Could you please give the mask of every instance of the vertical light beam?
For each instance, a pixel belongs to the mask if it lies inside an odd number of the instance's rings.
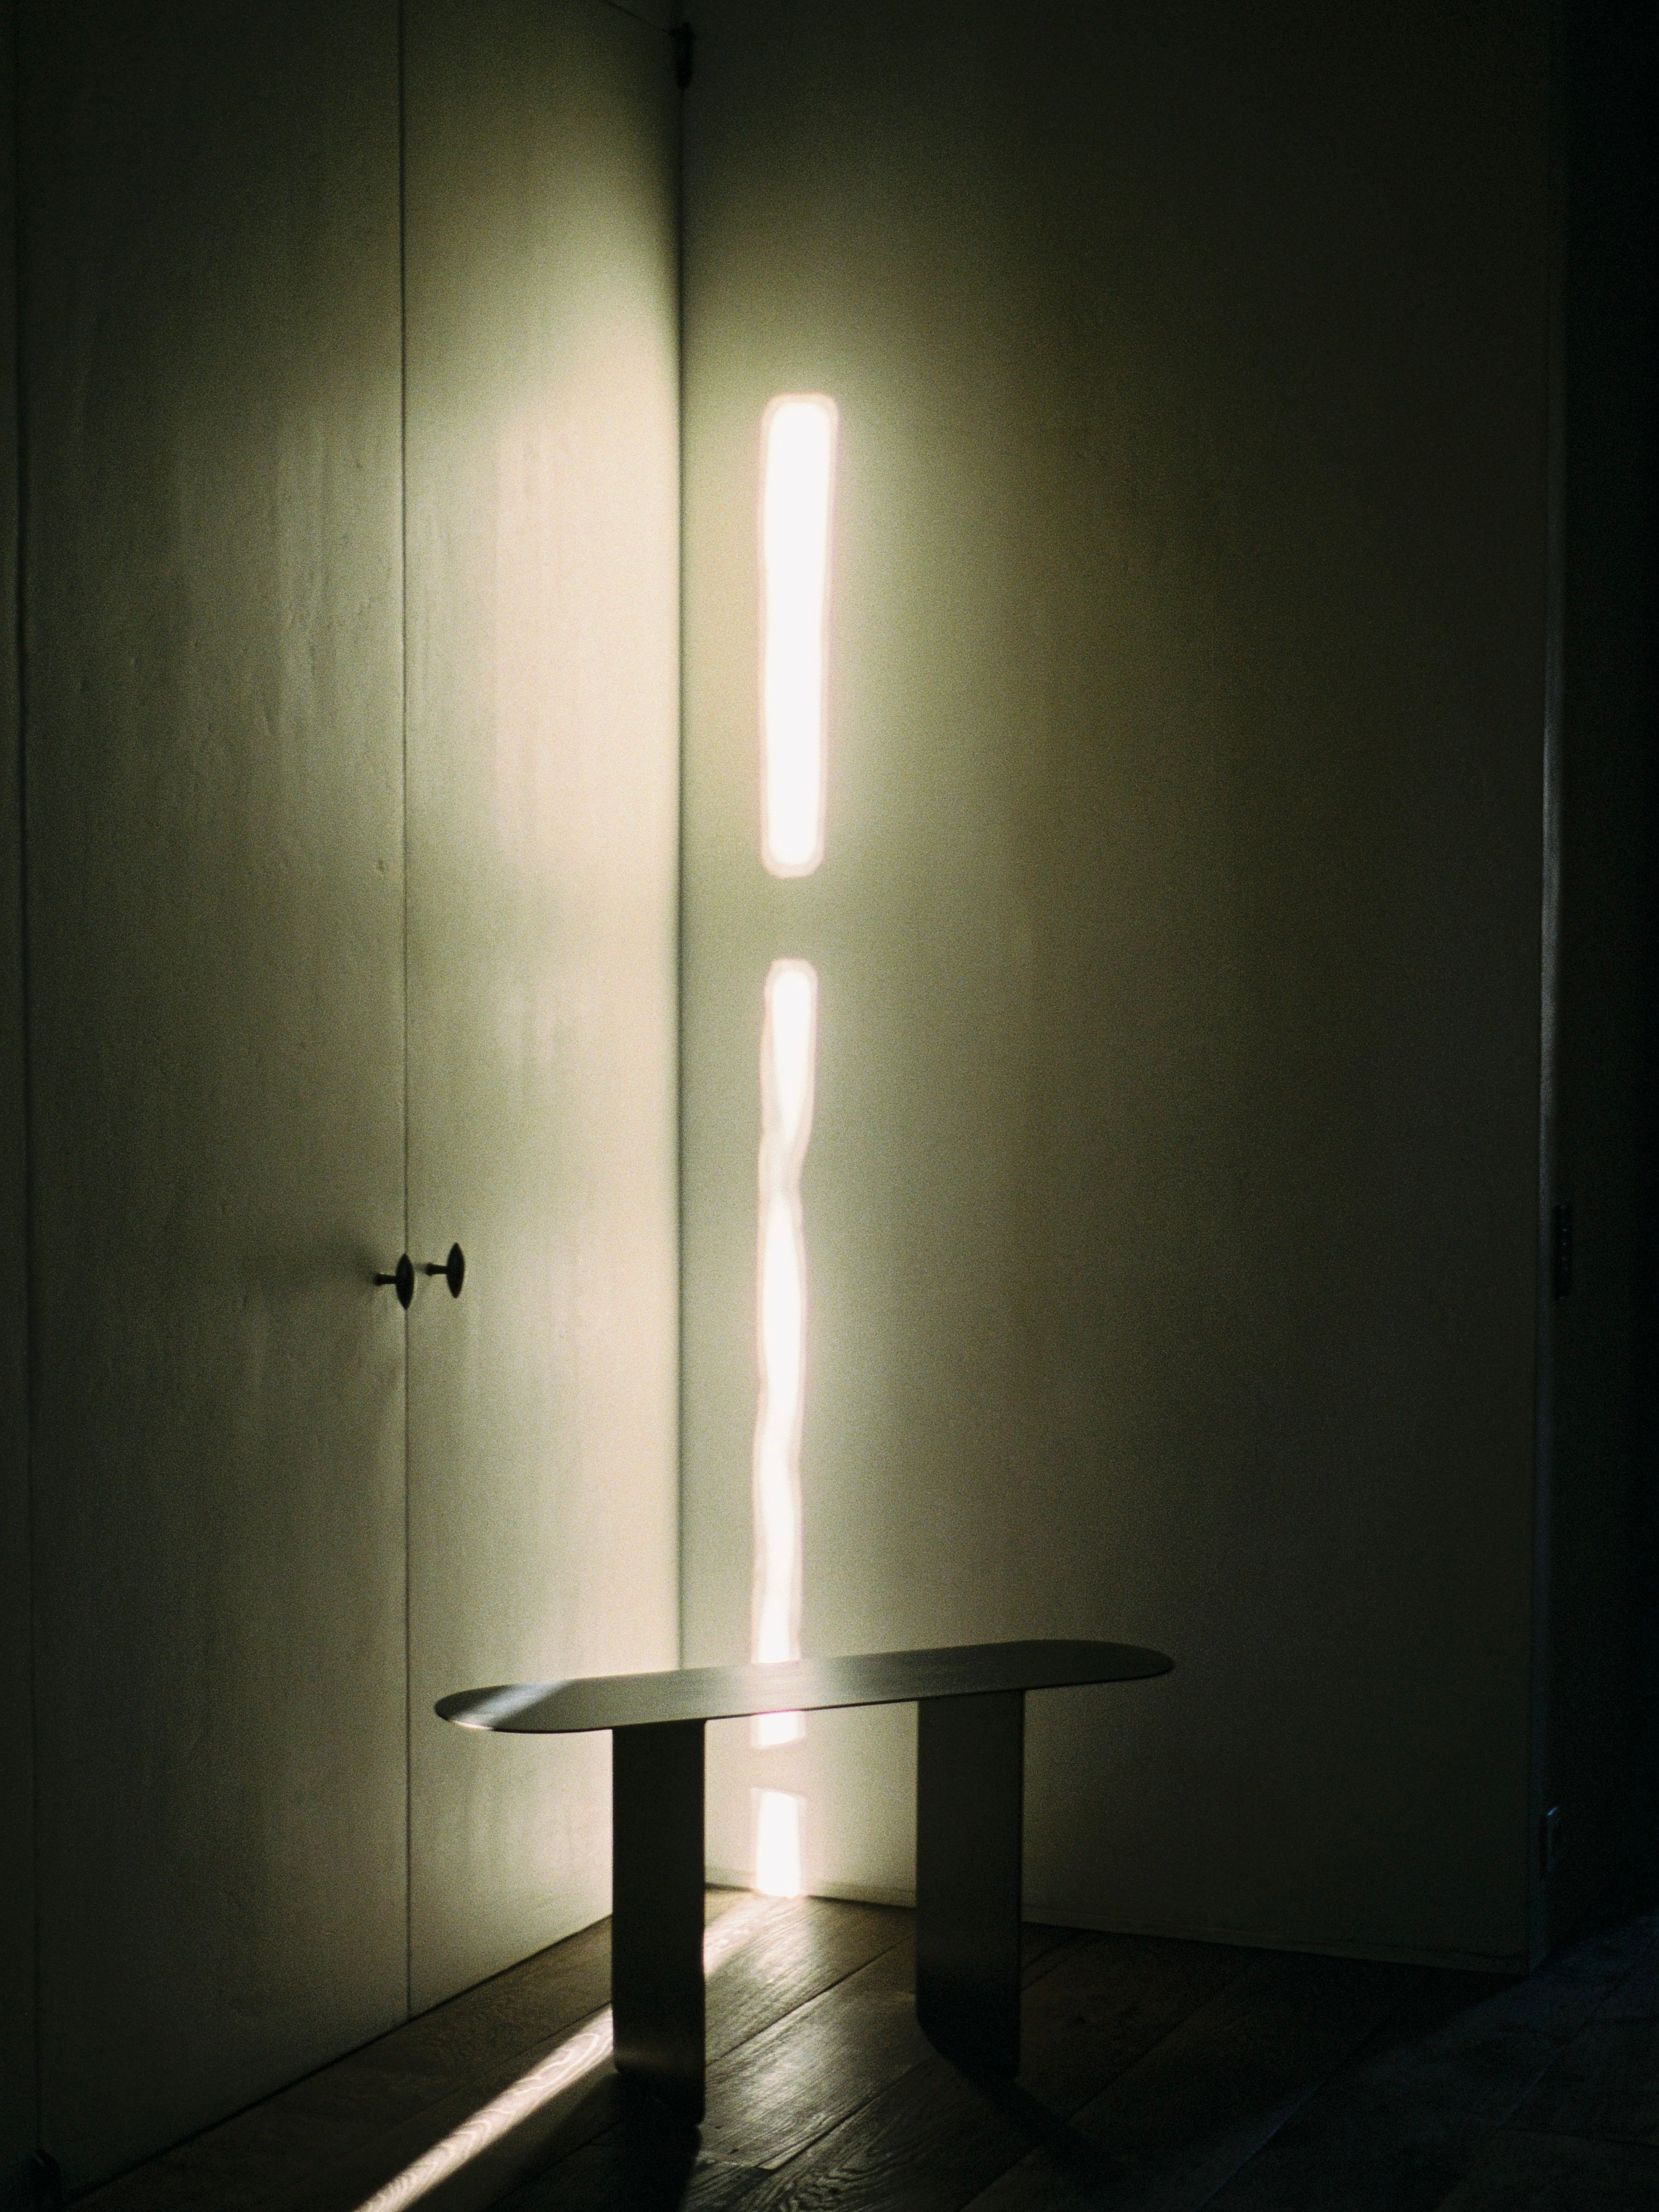
[[[765,983],[761,1058],[762,1130],[758,1167],[757,1345],[760,1380],[753,1462],[753,1498],[756,1545],[751,1656],[758,1662],[800,1657],[802,1541],[799,1454],[804,1410],[806,1278],[801,1182],[813,1111],[817,980],[811,964],[796,958],[774,962]],[[800,1714],[758,1716],[753,1731],[757,1746],[788,1741],[805,1733]]]
[[[761,1895],[784,1898],[798,1898],[803,1891],[803,1833],[805,1799],[796,1793],[763,1787],[753,1791],[757,1863],[756,1886]]]
[[[821,395],[782,395],[771,401],[763,417],[760,525],[762,582],[762,854],[766,869],[781,878],[811,874],[823,857],[826,772],[825,743],[830,556],[837,413],[834,401]]]

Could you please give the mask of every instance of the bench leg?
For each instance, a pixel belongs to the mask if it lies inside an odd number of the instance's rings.
[[[648,2088],[695,2124],[704,2110],[705,1993],[702,1958],[704,1920],[704,1748],[702,1721],[633,1725],[613,1731],[613,1888],[611,1978],[615,2060],[619,2074]]]
[[[1019,2051],[1024,1692],[1015,1691],[919,1700],[916,1890],[916,2002],[919,2022],[937,2048],[969,2070],[1010,2077],[1018,2072]]]

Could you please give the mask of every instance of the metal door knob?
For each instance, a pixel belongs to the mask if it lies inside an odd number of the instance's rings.
[[[465,1257],[458,1243],[452,1244],[444,1263],[426,1263],[421,1271],[429,1278],[441,1276],[446,1279],[452,1298],[459,1298],[464,1284],[465,1273]]]
[[[400,1306],[407,1311],[412,1302],[415,1288],[415,1267],[407,1253],[400,1255],[392,1273],[377,1273],[373,1279],[376,1285],[393,1286]]]

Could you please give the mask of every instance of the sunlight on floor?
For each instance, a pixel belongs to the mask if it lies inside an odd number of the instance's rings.
[[[394,2212],[417,2201],[610,2057],[612,2047],[612,2015],[608,2007],[594,2015],[526,2073],[361,2203],[357,2212]],[[710,1975],[746,1941],[772,1907],[770,1899],[751,1895],[726,1910],[706,1930],[703,1946],[704,1972]]]

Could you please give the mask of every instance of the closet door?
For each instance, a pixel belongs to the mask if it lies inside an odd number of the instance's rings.
[[[141,2157],[395,2022],[406,1996],[403,1316],[369,1278],[403,1243],[398,36],[394,0],[230,9],[185,0],[29,0],[22,23],[26,753],[33,1249],[33,1490],[43,2136],[76,2187]]]
[[[411,1992],[417,2009],[608,1910],[609,1778],[606,1740],[491,1739],[450,1729],[431,1713],[440,1694],[472,1684],[673,1665],[677,1654],[675,1029],[678,767],[677,102],[666,27],[599,0],[410,0],[405,38],[409,867],[410,1250],[420,1264],[465,1249],[462,1296],[423,1276],[410,1316]]]

